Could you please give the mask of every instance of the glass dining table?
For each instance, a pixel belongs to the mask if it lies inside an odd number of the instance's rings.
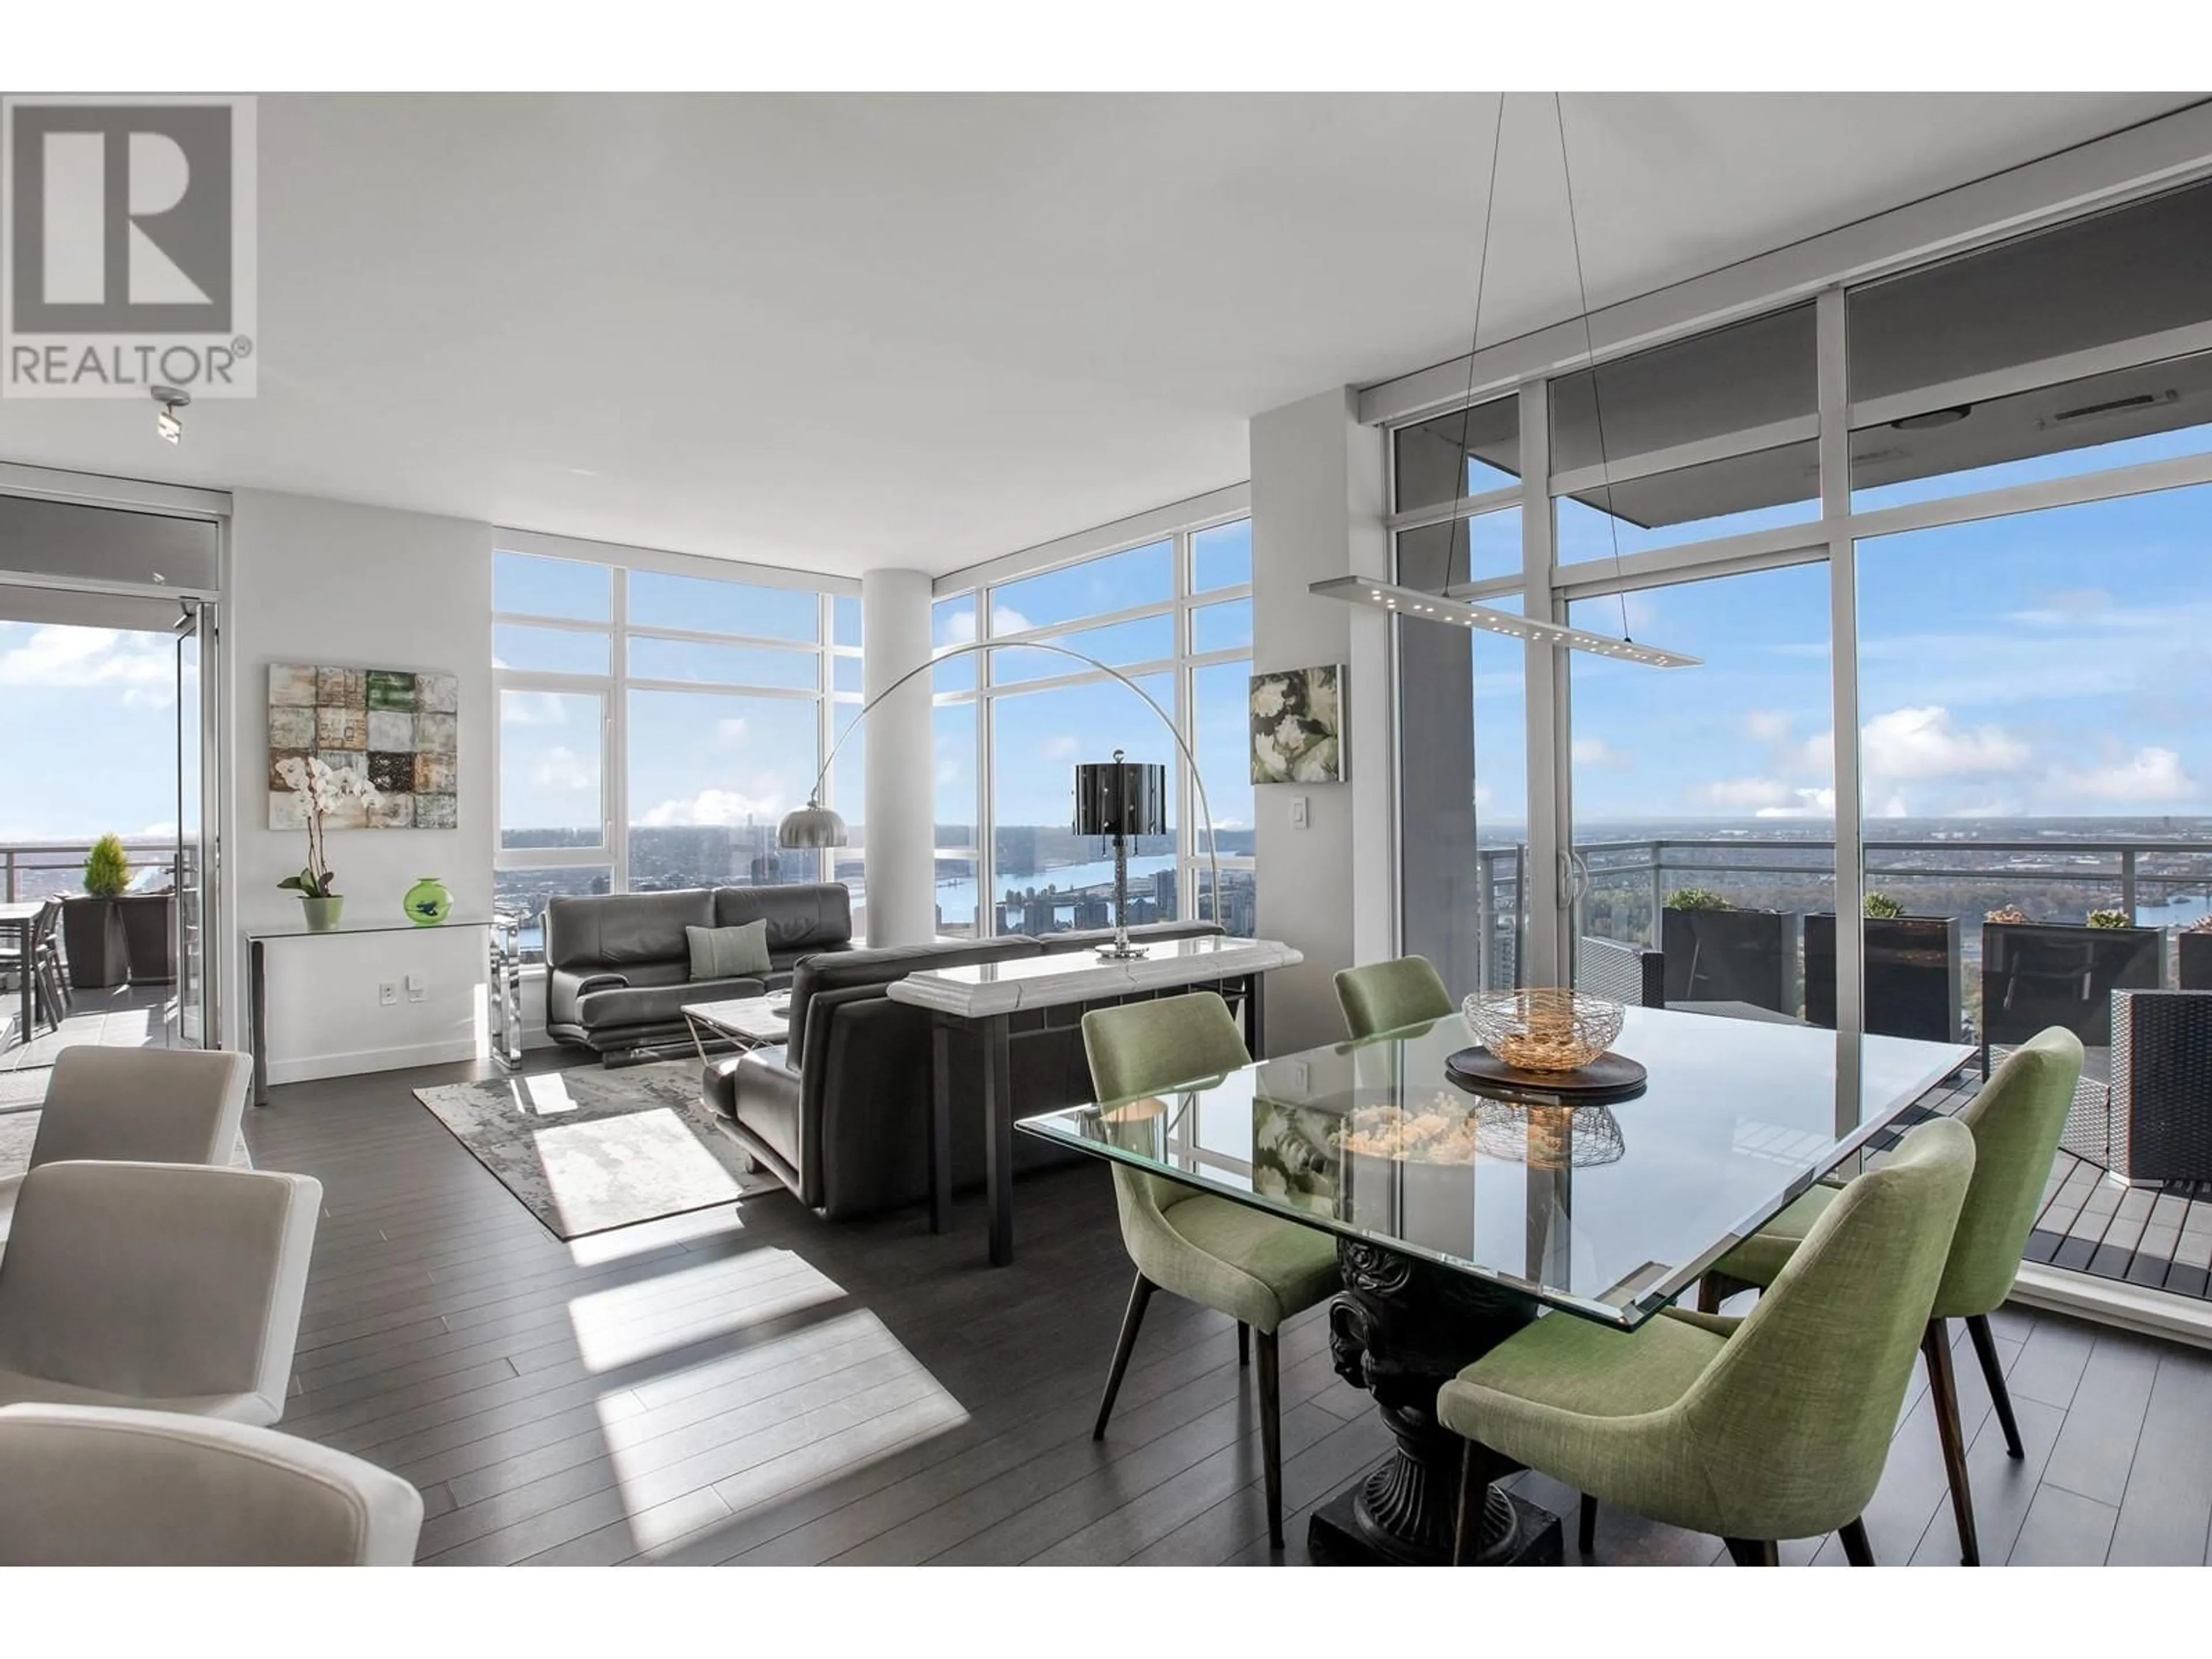
[[[1462,1445],[1432,1415],[1439,1384],[1537,1316],[1579,1317],[1631,1332],[1675,1299],[1712,1263],[1818,1180],[1887,1143],[1901,1114],[1973,1056],[1970,1047],[1632,1007],[1611,1051],[1645,1067],[1640,1093],[1587,1105],[1542,1086],[1461,1085],[1445,1062],[1477,1041],[1460,1015],[1389,1036],[1286,1054],[1155,1096],[1074,1108],[1023,1119],[1019,1130],[1336,1235],[1344,1287],[1328,1309],[1330,1351],[1338,1372],[1372,1394],[1397,1443],[1393,1455],[1315,1514],[1309,1544],[1316,1560],[1428,1563],[1450,1559]],[[1528,1563],[1559,1558],[1557,1519],[1492,1486],[1481,1513],[1483,1561]]]

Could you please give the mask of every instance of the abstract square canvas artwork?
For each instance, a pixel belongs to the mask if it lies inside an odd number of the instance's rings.
[[[330,829],[453,829],[458,826],[458,676],[397,670],[272,665],[269,675],[268,828],[300,830],[307,826],[300,799],[278,778],[276,768],[287,758],[317,756],[333,769],[364,773],[379,794],[374,806],[349,795],[342,797],[326,821]]]

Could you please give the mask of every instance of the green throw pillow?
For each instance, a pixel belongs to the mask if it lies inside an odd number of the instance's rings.
[[[690,957],[690,980],[697,981],[766,975],[771,969],[765,919],[734,927],[711,928],[687,926],[685,929]]]

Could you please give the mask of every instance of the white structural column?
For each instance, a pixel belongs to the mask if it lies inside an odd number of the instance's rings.
[[[1391,878],[1389,678],[1386,622],[1308,592],[1312,581],[1352,574],[1380,575],[1383,569],[1382,432],[1358,424],[1353,392],[1340,388],[1256,416],[1249,425],[1254,566],[1254,672],[1343,664],[1350,675],[1344,698],[1348,783],[1268,785],[1255,787],[1259,934],[1300,950],[1304,962],[1269,976],[1268,1044],[1279,1053],[1341,1039],[1344,1029],[1331,977],[1367,952],[1387,954]],[[1306,827],[1297,827],[1294,808],[1304,803]]]
[[[863,824],[866,885],[866,933],[871,946],[925,943],[935,934],[932,701],[930,677],[925,673],[873,708],[856,740],[865,743],[865,803],[860,820],[846,807],[847,818]],[[863,693],[870,704],[906,672],[927,661],[931,653],[932,584],[928,575],[911,569],[878,569],[863,574]]]

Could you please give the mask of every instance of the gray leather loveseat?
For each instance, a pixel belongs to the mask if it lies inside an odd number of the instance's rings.
[[[926,1011],[890,999],[889,986],[912,972],[1089,949],[1108,935],[1085,933],[999,938],[812,956],[799,967],[792,988],[789,1042],[707,1062],[702,1095],[757,1164],[776,1175],[802,1202],[835,1220],[918,1202],[927,1195],[927,1135],[933,1071],[932,1018]],[[1013,1097],[1022,1113],[1047,1110],[1092,1098],[1077,1006],[1046,1010],[1011,1048]],[[955,1114],[951,1176],[956,1188],[981,1182],[984,1170],[983,1125],[980,1110]],[[956,1030],[948,1054],[953,1100],[981,1098],[981,1051],[971,1034]],[[1016,1136],[1016,1169],[1072,1157],[1029,1136]],[[1192,922],[1132,928],[1133,937],[1159,939],[1218,933],[1212,923]]]
[[[556,1039],[605,1053],[686,1038],[689,1030],[680,1012],[683,1004],[756,995],[787,988],[800,961],[817,953],[852,951],[850,896],[842,883],[799,885],[707,889],[552,898],[544,925],[547,981],[547,1030]],[[765,919],[771,971],[760,977],[692,981],[685,928],[737,926]]]

